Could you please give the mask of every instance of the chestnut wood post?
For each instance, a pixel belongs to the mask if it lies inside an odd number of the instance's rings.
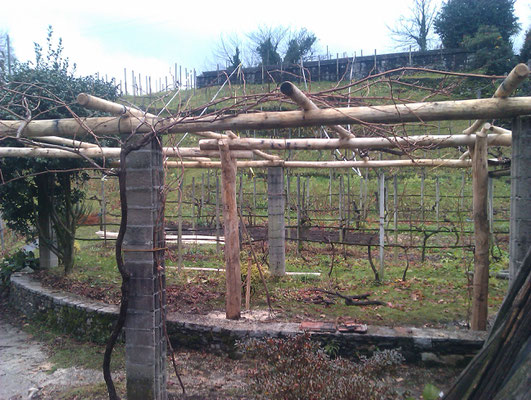
[[[471,328],[474,330],[486,330],[488,311],[488,293],[489,271],[489,227],[487,207],[488,199],[487,193],[488,183],[487,150],[487,143],[486,130],[484,127],[476,136],[476,142],[473,154],[473,210],[475,242],[474,261],[473,294],[473,302],[471,322]]]
[[[223,212],[225,241],[224,251],[226,267],[226,319],[239,319],[241,310],[241,276],[240,257],[239,228],[236,198],[236,173],[237,169],[235,159],[231,156],[227,140],[220,140],[219,145],[221,165],[222,191]]]

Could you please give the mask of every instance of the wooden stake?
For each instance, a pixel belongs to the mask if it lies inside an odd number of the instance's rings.
[[[489,271],[489,240],[488,205],[488,177],[486,129],[482,129],[482,131],[476,135],[476,142],[473,157],[473,211],[475,240],[474,263],[473,292],[473,299],[471,323],[472,330],[486,330],[488,313],[488,293]]]
[[[236,175],[237,169],[235,160],[231,157],[227,140],[219,140],[219,146],[222,168],[221,172],[222,184],[222,193],[225,243],[224,249],[226,268],[226,319],[239,319],[241,311],[241,278],[240,255],[240,249],[238,227],[239,227],[236,198]]]

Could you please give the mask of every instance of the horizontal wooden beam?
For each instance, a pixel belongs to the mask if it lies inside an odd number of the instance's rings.
[[[425,135],[405,137],[371,137],[343,139],[289,139],[247,138],[233,139],[228,142],[231,150],[250,150],[254,149],[265,150],[320,150],[343,149],[369,149],[400,148],[407,150],[414,149],[419,147],[428,148],[438,148],[464,146],[474,145],[475,141],[475,135],[462,135]],[[511,146],[511,134],[489,134],[488,139],[489,145],[494,146]],[[199,145],[202,150],[214,150],[217,146],[217,140],[205,139],[199,141]]]
[[[264,129],[345,124],[425,122],[429,121],[510,118],[520,115],[531,114],[531,97],[519,97],[515,98],[497,98],[470,100],[431,102],[377,106],[321,109],[306,111],[294,111],[262,112],[232,115],[179,118],[165,118],[105,117],[30,121],[21,132],[24,137],[43,136],[66,136],[72,137],[85,135],[89,132],[96,135],[113,135],[133,132],[146,133],[155,131],[159,133],[175,133],[254,129]],[[23,121],[10,121],[2,120],[0,124],[0,135],[8,135],[15,136]]]
[[[526,64],[521,63],[516,65],[513,69],[497,89],[493,96],[495,98],[506,98],[512,94],[529,75],[530,71]],[[477,131],[485,122],[485,120],[478,119],[468,128],[463,131],[464,134],[471,134]]]
[[[430,159],[418,159],[414,160],[381,160],[359,161],[285,161],[281,160],[277,161],[262,160],[250,161],[237,161],[237,168],[266,168],[271,167],[300,168],[332,168],[336,169],[345,168],[380,168],[403,167],[435,167],[458,168],[467,168],[471,166],[471,160]],[[166,161],[165,166],[169,168],[221,168],[221,163],[217,161],[204,162],[200,161]],[[118,163],[112,165],[118,167]]]
[[[102,158],[117,159],[120,155],[120,148],[99,147],[81,148],[65,150],[54,148],[42,148],[0,147],[0,157],[13,157],[30,158],[34,157],[49,158],[81,158],[81,156],[92,158]],[[214,150],[210,151],[203,151],[198,148],[184,148],[164,147],[163,154],[167,157],[200,158],[209,157],[215,157],[219,158],[219,151]],[[233,158],[253,158],[253,153],[250,151],[231,151]]]

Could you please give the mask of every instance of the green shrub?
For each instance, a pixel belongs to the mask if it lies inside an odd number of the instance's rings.
[[[31,251],[20,250],[9,256],[5,257],[0,266],[0,293],[3,293],[6,288],[9,287],[9,283],[11,275],[16,272],[20,271],[25,268],[28,267],[34,270],[38,269],[39,261]]]
[[[404,361],[400,353],[394,350],[387,350],[377,353],[369,358],[362,358],[357,362],[353,362],[340,357],[331,359],[317,342],[311,341],[309,335],[299,335],[293,338],[286,339],[250,340],[242,346],[248,356],[253,357],[257,363],[256,368],[251,372],[252,384],[250,388],[259,398],[276,399],[375,399],[388,398],[392,390],[376,380],[384,370],[394,367]]]

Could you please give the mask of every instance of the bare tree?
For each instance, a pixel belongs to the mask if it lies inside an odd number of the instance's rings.
[[[313,56],[315,49],[315,44],[317,40],[316,35],[305,28],[299,29],[301,30],[291,32],[288,39],[287,46],[284,56],[284,63],[299,63],[301,57],[304,61]]]
[[[13,48],[9,39],[9,34],[6,32],[0,32],[0,72],[9,72],[14,64],[15,58]]]
[[[387,27],[390,31],[392,39],[396,42],[398,48],[406,48],[412,45],[417,46],[420,51],[428,50],[430,43],[434,40],[431,34],[433,24],[437,10],[432,0],[414,0],[409,10],[409,15],[405,16],[401,15],[396,23],[395,27]]]
[[[223,68],[227,68],[232,69],[237,68],[240,64],[244,62],[244,44],[241,38],[236,34],[225,35],[221,34],[220,39],[213,52],[214,60],[214,64],[219,64]]]
[[[265,65],[279,64],[281,61],[281,57],[279,53],[279,47],[281,43],[286,37],[288,29],[280,26],[274,27],[260,26],[257,30],[247,35],[250,41],[250,50],[259,61],[260,64]]]

